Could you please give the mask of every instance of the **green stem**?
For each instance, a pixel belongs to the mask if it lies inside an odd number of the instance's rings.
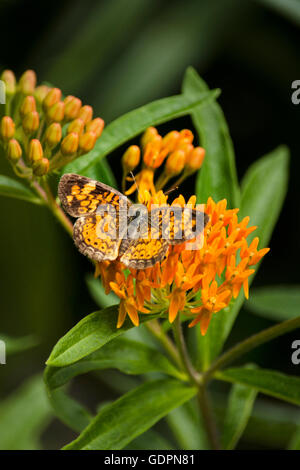
[[[260,345],[284,334],[295,329],[300,327],[300,316],[293,319],[287,320],[279,324],[272,327],[266,329],[256,334],[251,336],[245,340],[239,343],[230,349],[213,362],[210,367],[205,373],[203,377],[204,382],[206,382],[213,376],[215,372],[232,362],[244,354]]]
[[[157,320],[152,320],[144,324],[148,330],[157,340],[162,346],[169,356],[170,358],[175,364],[178,367],[182,370],[183,366],[181,361],[180,356],[173,342],[165,332],[160,324]]]
[[[47,200],[47,204],[50,209],[55,216],[66,230],[72,238],[73,234],[73,225],[71,221],[66,215],[62,209],[57,203],[54,197],[46,179],[44,179],[43,184],[45,191]]]
[[[179,353],[183,366],[192,383],[198,387],[201,382],[201,376],[194,368],[190,360],[186,345],[184,338],[181,324],[180,315],[178,314],[173,324],[173,331],[175,340]]]
[[[201,386],[203,387],[199,387],[199,391],[197,395],[199,407],[202,413],[203,420],[206,428],[207,435],[211,445],[212,449],[216,450],[220,449],[218,433],[211,404],[209,395],[205,386]]]

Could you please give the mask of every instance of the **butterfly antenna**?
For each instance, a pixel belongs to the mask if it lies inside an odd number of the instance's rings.
[[[176,187],[173,187],[166,191],[164,194],[168,194],[176,190],[178,190],[179,186],[174,186]]]
[[[130,173],[136,186],[137,191],[140,197],[141,197],[139,190],[139,188],[134,175],[132,171],[130,171]]]

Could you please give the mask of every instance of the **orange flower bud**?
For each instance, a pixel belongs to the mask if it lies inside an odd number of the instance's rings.
[[[16,163],[17,163],[21,157],[22,155],[22,149],[19,143],[16,139],[12,139],[8,142],[7,155],[8,158],[11,162]]]
[[[43,157],[43,149],[41,144],[39,140],[37,139],[32,139],[29,144],[28,154],[29,160],[33,163],[42,159]]]
[[[72,96],[68,96],[64,101],[65,105],[65,118],[68,120],[75,119],[78,115],[79,112],[82,105],[82,103],[80,99]]]
[[[4,82],[6,87],[6,93],[7,95],[11,95],[15,93],[16,89],[16,79],[14,73],[10,70],[4,70],[1,76],[1,78]]]
[[[82,107],[79,112],[78,117],[79,118],[83,120],[85,124],[92,120],[93,114],[93,109],[91,106],[87,105],[86,105]]]
[[[175,150],[175,147],[180,137],[180,133],[177,131],[171,131],[163,137],[162,142],[162,146],[163,148],[167,148],[170,152]]]
[[[80,135],[83,133],[85,124],[84,125],[84,121],[81,119],[78,118],[74,120],[69,124],[67,132],[70,133],[74,132]]]
[[[166,156],[166,153],[162,152],[161,151],[161,146],[162,138],[158,133],[157,135],[153,135],[151,140],[147,143],[144,149],[144,154],[143,159],[145,163],[148,167],[154,168],[158,168],[163,162]]]
[[[31,95],[29,95],[25,97],[21,105],[20,110],[20,114],[22,118],[27,114],[31,112],[36,111],[36,103],[35,98]]]
[[[74,132],[72,132],[67,135],[63,140],[61,144],[61,151],[63,155],[68,156],[72,155],[76,153],[78,148],[79,138],[78,134]]]
[[[165,168],[166,172],[169,176],[174,176],[178,174],[183,170],[185,161],[185,155],[184,151],[180,150],[176,150],[176,151],[170,154],[166,162]]]
[[[37,101],[41,104],[49,92],[51,88],[46,85],[39,85],[35,90],[34,95]]]
[[[36,161],[33,165],[33,173],[37,176],[43,176],[48,173],[49,169],[49,161],[47,158],[43,158],[40,160]]]
[[[90,131],[88,132],[87,132],[82,135],[81,136],[79,140],[79,146],[82,151],[86,153],[93,149],[97,139],[97,137],[96,133]]]
[[[102,133],[103,129],[105,124],[103,119],[99,118],[95,118],[86,125],[86,131],[89,132],[91,131],[92,132],[96,133],[98,139]]]
[[[47,116],[49,120],[59,122],[57,121],[62,121],[64,117],[64,113],[65,105],[63,102],[59,101],[51,106],[51,107],[47,109]]]
[[[24,72],[19,81],[19,90],[23,93],[27,95],[33,94],[36,84],[36,75],[34,71],[32,70],[28,70]]]
[[[140,161],[140,148],[135,145],[131,145],[126,151],[123,155],[122,160],[124,172],[128,173],[129,172],[136,168]]]
[[[45,135],[45,140],[48,147],[52,149],[53,148],[60,142],[62,135],[62,129],[60,124],[58,123],[52,123],[47,129]]]
[[[37,111],[33,111],[31,112],[26,114],[22,122],[22,125],[25,132],[29,134],[34,132],[38,129],[39,125],[39,115]]]
[[[48,109],[49,108],[55,104],[60,101],[62,93],[60,89],[56,88],[52,88],[47,94],[43,101],[43,105],[44,109]]]
[[[142,136],[141,141],[141,145],[144,149],[148,142],[152,141],[158,134],[158,132],[156,128],[154,127],[148,127]]]
[[[181,145],[183,143],[192,143],[194,138],[194,136],[192,132],[188,129],[184,129],[180,131],[179,143],[180,141]]]
[[[15,130],[15,126],[14,122],[10,116],[4,116],[1,121],[0,128],[0,133],[1,137],[5,140],[7,140],[11,139],[14,135]]]
[[[202,165],[204,160],[205,154],[205,149],[201,147],[195,147],[187,156],[186,163],[186,167],[192,171],[196,171],[201,168]]]

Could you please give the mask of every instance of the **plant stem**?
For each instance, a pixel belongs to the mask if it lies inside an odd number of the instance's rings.
[[[184,338],[179,313],[173,323],[173,329],[175,341],[177,346],[182,363],[186,372],[190,378],[192,383],[198,387],[201,382],[201,376],[194,368],[190,360],[186,345]]]
[[[157,320],[152,320],[144,324],[149,331],[160,343],[174,363],[181,369],[184,369],[181,361],[180,356],[173,342],[165,332],[160,324]]]
[[[47,202],[49,207],[52,212],[69,234],[72,238],[73,234],[73,225],[71,221],[66,215],[62,209],[57,203],[54,197],[47,181],[44,178],[43,184],[47,197]]]
[[[209,396],[207,390],[205,386],[200,386],[197,396],[199,407],[202,413],[203,419],[206,429],[207,435],[211,444],[212,449],[216,450],[220,449],[218,433],[211,405]]]
[[[287,320],[279,324],[272,327],[266,329],[256,334],[251,336],[245,340],[239,343],[230,349],[213,362],[208,370],[204,373],[203,378],[204,382],[207,382],[213,375],[216,371],[227,365],[235,360],[252,349],[260,345],[284,334],[295,329],[300,327],[300,316],[293,319]]]

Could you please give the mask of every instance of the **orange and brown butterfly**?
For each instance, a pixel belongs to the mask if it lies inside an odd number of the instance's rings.
[[[164,210],[158,209],[158,224],[155,225],[149,214],[146,226],[142,224],[138,237],[131,237],[127,230],[129,225],[125,224],[125,230],[120,222],[123,214],[129,223],[134,224],[135,217],[127,216],[132,204],[126,196],[115,189],[105,184],[87,177],[75,174],[64,174],[59,182],[58,195],[66,212],[77,219],[74,225],[73,232],[74,241],[80,252],[95,261],[114,260],[119,258],[122,263],[133,269],[145,269],[153,266],[164,258],[170,244],[182,243],[188,238],[193,238],[202,231],[208,220],[207,215],[201,212],[202,221],[197,233],[193,232],[193,237],[187,237],[187,231],[182,231],[176,222],[176,218],[174,214],[169,215],[169,228],[166,235],[162,230]],[[191,231],[195,227],[196,213],[200,212],[193,209],[190,222]],[[175,236],[180,229],[180,239]],[[105,210],[111,206],[114,211]]]

